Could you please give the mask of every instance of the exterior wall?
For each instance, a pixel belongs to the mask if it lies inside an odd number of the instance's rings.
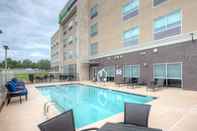
[[[64,66],[66,65],[73,64],[77,64],[77,58],[76,54],[77,50],[77,19],[77,7],[76,3],[70,10],[69,13],[63,20],[60,24],[61,34],[61,53],[62,57],[61,62],[62,60],[61,68],[62,68],[61,72],[64,73]],[[70,52],[68,51],[72,51],[74,56],[70,59],[71,58],[65,58],[65,52]],[[71,45],[69,42],[69,38],[72,37],[73,39]],[[72,29],[69,29],[69,27],[72,22]]]
[[[89,25],[96,22],[98,23],[98,35],[92,38],[90,36],[89,40],[89,44],[93,43],[98,42],[98,50],[99,54],[107,53],[109,51],[121,48],[123,48],[122,35],[122,33],[132,27],[139,26],[140,28],[140,36],[139,45],[136,47],[141,47],[145,46],[151,41],[153,41],[153,22],[155,18],[166,15],[171,12],[177,9],[181,9],[183,16],[182,25],[182,33],[186,33],[196,31],[197,29],[197,22],[194,22],[197,15],[195,12],[197,7],[197,2],[194,0],[188,0],[190,1],[182,0],[169,0],[163,3],[157,7],[153,7],[152,0],[146,0],[140,1],[139,14],[136,16],[125,21],[122,18],[122,14],[121,10],[123,5],[129,1],[127,0],[116,0],[116,2],[112,1],[99,0],[90,0],[89,3],[89,10],[96,4],[98,4],[98,15],[94,20],[90,20]]]
[[[60,34],[59,29],[53,36],[51,40],[51,70],[57,72],[61,71],[60,70],[60,60],[61,62],[60,58],[61,54],[59,53],[61,53],[60,48],[61,44],[60,46]]]
[[[157,7],[153,7],[152,0],[140,0],[139,14],[127,20],[123,20],[122,10],[122,6],[126,4],[129,0],[85,0],[87,1],[78,0],[72,8],[68,11],[67,15],[60,24],[60,42],[61,47],[60,51],[61,53],[60,60],[61,70],[67,64],[76,64],[77,66],[78,80],[88,80],[90,75],[92,77],[91,70],[92,66],[96,67],[90,63],[99,63],[99,67],[100,69],[107,65],[116,65],[116,68],[122,68],[123,64],[141,64],[141,81],[149,82],[153,77],[152,69],[152,64],[156,63],[160,63],[183,62],[183,82],[184,89],[197,89],[192,85],[196,84],[194,79],[196,74],[191,74],[195,69],[196,58],[194,57],[197,52],[192,48],[196,47],[195,42],[191,43],[189,33],[197,31],[197,23],[196,19],[197,15],[196,11],[197,5],[196,0],[168,0]],[[153,35],[153,28],[154,20],[159,17],[164,16],[178,9],[181,9],[182,15],[182,25],[181,34],[176,36],[171,37],[160,40],[154,40]],[[124,47],[122,38],[123,32],[138,25],[140,29],[139,44],[135,46],[128,47]],[[64,60],[64,50],[76,50],[76,59],[68,60]],[[70,35],[76,36],[76,41],[72,46],[64,47],[64,38]],[[89,46],[94,43],[98,43],[98,54],[94,56],[89,56]],[[90,35],[90,29],[91,25],[97,23],[98,27],[98,34],[92,38]],[[75,27],[64,36],[65,26],[66,28],[71,21],[76,21]],[[98,15],[92,19],[90,17],[90,9],[96,5],[97,5],[97,9]],[[124,57],[119,60],[113,60],[114,55],[121,55]],[[122,76],[116,76],[115,81],[123,80]],[[153,48],[158,48],[158,53],[153,53]],[[147,55],[140,55],[140,53],[145,51]],[[146,62],[148,66],[143,66]],[[187,38],[184,37],[186,33]]]
[[[88,51],[89,45],[88,47],[89,41],[88,43],[89,33],[89,27],[88,20],[89,16],[88,5],[88,1],[84,1],[80,0],[78,2],[78,10],[79,8],[78,15],[78,57],[77,70],[79,74],[79,80],[88,80],[89,78],[89,67],[86,63],[87,57],[88,59]]]
[[[182,63],[183,85],[183,89],[193,90],[197,90],[197,84],[196,80],[197,70],[197,50],[196,52],[197,45],[197,41],[191,42],[193,41],[190,41],[186,42],[169,46],[165,46],[157,48],[158,52],[154,53],[154,48],[146,50],[134,52],[132,53],[122,54],[122,58],[119,60],[114,60],[113,57],[115,56],[109,57],[111,58],[107,57],[94,60],[92,61],[100,63],[98,67],[100,69],[106,66],[116,65],[116,69],[122,69],[123,71],[123,65],[126,64],[140,64],[140,79],[141,83],[142,81],[148,84],[153,78],[153,64],[160,63]],[[121,75],[116,75],[115,77],[115,81],[121,81],[123,80],[123,76]],[[141,52],[146,52],[146,54],[142,56]],[[146,62],[146,66],[144,65]]]

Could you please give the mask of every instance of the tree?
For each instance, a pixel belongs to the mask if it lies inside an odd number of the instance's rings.
[[[23,60],[23,67],[26,68],[31,68],[32,66],[32,61],[27,59]]]
[[[49,70],[50,68],[50,61],[48,60],[43,60],[45,59],[38,61],[37,65],[38,63],[38,68],[40,69]]]
[[[8,67],[12,69],[15,68],[37,68],[46,70],[50,69],[50,61],[48,60],[44,60],[44,59],[37,62],[32,62],[32,61],[28,59],[21,61],[13,60],[10,58],[7,59],[8,65]],[[0,61],[0,68],[5,68],[5,61],[2,61],[2,64]]]

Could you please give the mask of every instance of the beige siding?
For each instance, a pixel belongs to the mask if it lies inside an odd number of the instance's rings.
[[[163,16],[177,9],[181,9],[183,13],[183,25],[182,29],[183,33],[191,32],[197,30],[197,20],[194,18],[197,18],[196,7],[197,9],[197,2],[194,0],[169,0],[166,2],[162,4],[157,7],[153,7],[152,2],[151,0],[146,0],[140,1],[140,5],[139,14],[136,16],[126,21],[122,21],[122,15],[121,11],[122,7],[127,1],[128,0],[110,0],[106,1],[102,0],[98,1],[99,0],[90,0],[89,3],[89,9],[97,3],[98,3],[99,7],[98,8],[98,16],[93,21],[89,20],[90,26],[92,22],[93,23],[97,22],[98,24],[98,35],[93,38],[89,38],[89,43],[99,42],[97,43],[99,43],[98,48],[99,46],[99,54],[105,53],[111,50],[113,50],[124,47],[123,46],[122,39],[122,33],[132,27],[139,26],[140,28],[140,46],[142,46],[147,43],[153,40],[153,25],[154,19],[160,17],[158,16]]]
[[[60,24],[60,47],[61,45],[60,54],[61,54],[60,58],[61,68],[65,64],[72,64],[77,63],[77,72],[81,74],[79,75],[80,79],[88,79],[89,66],[86,64],[89,58],[89,45],[93,43],[98,43],[98,55],[106,54],[111,51],[123,48],[122,33],[127,30],[138,25],[140,29],[140,34],[139,47],[143,47],[149,45],[152,40],[153,42],[153,27],[154,19],[166,15],[171,12],[177,9],[181,9],[183,15],[182,26],[182,33],[192,32],[197,30],[197,15],[196,11],[197,7],[197,0],[169,0],[156,7],[153,7],[152,0],[140,0],[139,14],[136,16],[125,21],[122,18],[122,6],[130,0],[81,0],[77,2],[75,11],[71,11],[68,18],[63,24]],[[75,50],[77,54],[77,58],[74,60],[64,60],[63,58],[65,50]],[[63,41],[65,37],[70,35],[72,35],[77,38],[75,42],[72,46],[63,47]],[[68,31],[66,36],[63,34],[65,26],[69,25],[69,22],[74,20],[78,22],[77,23],[72,31]],[[95,37],[90,37],[90,26],[95,23],[99,24],[98,25],[98,33]],[[90,11],[92,7],[98,4],[98,15],[94,19],[90,19]]]

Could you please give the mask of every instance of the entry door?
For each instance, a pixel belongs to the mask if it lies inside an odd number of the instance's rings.
[[[165,81],[166,86],[169,87],[182,87],[183,83],[182,74],[182,63],[162,63],[160,64],[154,64],[153,67],[153,73],[154,79],[164,79]]]
[[[91,72],[90,79],[93,80],[97,78],[97,68],[98,67],[95,66],[91,67]]]

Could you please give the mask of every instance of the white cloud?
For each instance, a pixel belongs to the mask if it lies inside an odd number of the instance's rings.
[[[42,58],[49,58],[50,39],[53,34],[58,28],[58,16],[60,11],[64,6],[68,0],[59,0],[53,1],[55,0],[0,0],[0,29],[2,29],[4,33],[0,35],[0,47],[5,43],[1,43],[1,41],[6,41],[6,43],[10,47],[9,56],[14,59],[24,59],[28,58],[34,60],[38,60]],[[3,60],[4,54],[3,50],[0,48],[0,61]]]

